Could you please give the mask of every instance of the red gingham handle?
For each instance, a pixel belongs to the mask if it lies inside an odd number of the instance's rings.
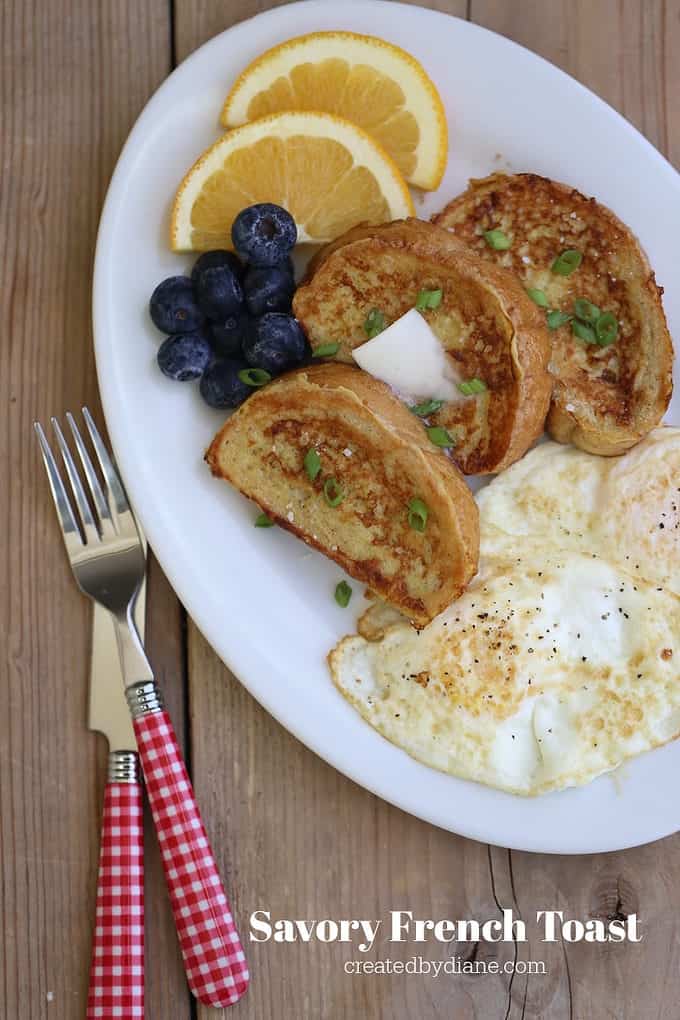
[[[247,989],[249,978],[245,957],[215,862],[171,721],[166,711],[145,714],[133,720],[148,796],[159,841],[161,856],[190,989],[200,1002],[215,1007],[229,1006],[237,1001]]]
[[[110,783],[105,787],[97,894],[96,913],[87,1010],[87,1020],[98,1018],[121,1018],[125,1020],[144,1018],[144,918],[142,790],[138,783]]]

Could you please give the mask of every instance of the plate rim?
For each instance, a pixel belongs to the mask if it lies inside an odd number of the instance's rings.
[[[122,148],[110,180],[102,210],[96,241],[92,290],[92,315],[96,366],[102,405],[114,451],[127,487],[131,493],[139,519],[162,568],[177,596],[190,613],[192,620],[218,657],[267,712],[315,754],[362,787],[394,806],[429,823],[462,836],[488,844],[529,852],[572,855],[611,852],[646,844],[674,833],[680,829],[680,823],[673,821],[626,841],[601,841],[598,845],[577,839],[568,847],[550,841],[549,833],[537,838],[532,831],[519,842],[495,839],[480,819],[478,824],[452,822],[445,814],[445,805],[437,810],[400,800],[380,782],[371,780],[362,769],[354,770],[346,760],[339,758],[336,748],[320,745],[292,712],[287,714],[268,697],[268,690],[252,679],[258,674],[258,658],[264,664],[257,650],[233,640],[223,654],[207,634],[213,629],[206,621],[207,614],[191,598],[184,599],[186,588],[178,566],[179,558],[165,554],[165,542],[155,524],[155,517],[142,492],[142,483],[131,465],[136,458],[124,434],[124,424],[115,413],[115,388],[106,369],[109,345],[103,311],[105,306],[106,245],[114,225],[116,210],[130,173],[127,163],[144,128],[176,76],[186,74],[194,61],[204,59],[206,51],[218,47],[226,35],[249,30],[258,23],[289,18],[294,11],[301,13],[327,8],[324,0],[298,0],[293,3],[263,11],[230,27],[208,40],[195,50],[165,78],[149,98],[135,121]],[[391,0],[345,0],[341,21],[349,8],[408,11],[410,17],[424,17],[444,22],[455,21],[474,34],[489,36],[528,55],[527,59],[541,64],[546,72],[575,86],[609,118],[614,117],[647,151],[664,173],[670,172],[680,194],[680,176],[670,162],[622,115],[580,82],[542,56],[492,30],[447,13]],[[373,731],[377,740],[385,740],[377,731]]]

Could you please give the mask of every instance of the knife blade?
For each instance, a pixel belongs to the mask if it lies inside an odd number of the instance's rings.
[[[107,610],[95,603],[94,609],[90,674],[88,721],[89,728],[100,732],[107,737],[110,750],[138,750],[131,718],[124,691],[124,685],[113,622]],[[146,586],[145,580],[140,589],[135,608],[135,623],[143,641],[144,637]]]

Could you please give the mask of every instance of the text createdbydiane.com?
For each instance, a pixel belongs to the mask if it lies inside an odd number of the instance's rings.
[[[473,919],[417,919],[410,910],[391,910],[387,919],[272,919],[271,911],[257,910],[250,914],[250,942],[294,943],[298,942],[353,943],[360,952],[370,952],[379,935],[382,941],[392,943],[404,942],[423,943],[433,941],[443,943],[462,942],[527,942],[526,923],[510,909],[502,909],[502,918],[493,918],[481,922]],[[637,915],[632,913],[624,919],[614,918],[606,921],[591,918],[586,920],[565,918],[563,910],[546,910],[536,911],[536,923],[539,927],[542,942],[555,942],[561,939],[568,942],[607,943],[642,941]]]

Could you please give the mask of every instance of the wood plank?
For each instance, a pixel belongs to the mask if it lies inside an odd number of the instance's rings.
[[[2,302],[5,333],[0,352],[2,400],[0,516],[4,550],[0,606],[5,651],[0,692],[0,868],[0,914],[4,928],[0,948],[0,997],[3,1015],[32,1020],[54,1017],[75,1020],[84,1016],[93,918],[105,757],[105,742],[85,730],[90,608],[75,587],[63,552],[31,429],[32,421],[87,403],[102,421],[97,399],[90,322],[91,265],[99,211],[114,161],[136,114],[170,68],[170,27],[167,0],[148,0],[140,5],[73,0],[68,5],[18,1],[2,5],[1,125],[3,162],[0,220],[3,242]],[[148,932],[149,1015],[188,1020],[190,1005],[180,970],[165,966],[155,950],[170,934],[166,910],[154,908],[163,895],[156,865],[150,853]],[[151,644],[160,656],[161,636],[171,637],[163,654],[163,667],[181,682],[176,603],[154,567],[151,584]]]
[[[612,1017],[630,1019],[672,1016],[680,993],[678,909],[680,905],[679,835],[645,847],[616,854],[582,858],[563,858],[514,853],[510,855],[516,902],[530,929],[529,958],[545,960],[549,975],[528,977],[514,988],[525,997],[524,1018]],[[508,4],[500,0],[471,0],[471,19],[510,37],[560,65],[620,111],[680,167],[680,65],[672,56],[680,42],[680,3],[642,0],[602,0],[597,5],[581,0],[567,6],[556,3]],[[639,912],[643,918],[644,948],[629,942],[619,945],[543,944],[534,920],[537,909],[563,909],[566,917],[583,919]]]
[[[225,5],[223,0],[175,0],[174,7],[175,15],[174,19],[177,61],[179,62],[200,45],[220,32],[259,13],[276,7],[283,6],[292,0],[231,0]],[[423,3],[418,0],[403,0],[405,3],[433,8],[457,16],[466,17],[467,0],[435,0]],[[342,28],[342,17],[339,13],[337,21],[338,28]],[[300,25],[300,34],[304,33],[304,26]],[[343,5],[337,4],[339,12]]]
[[[677,996],[678,927],[675,918],[678,838],[628,853],[585,859],[518,854],[461,840],[403,815],[333,772],[274,723],[224,669],[198,633],[190,627],[189,649],[194,776],[242,930],[252,908],[270,909],[273,916],[384,917],[391,908],[406,904],[418,916],[492,917],[504,906],[513,906],[527,921],[531,939],[527,946],[505,947],[503,958],[544,961],[547,975],[501,978],[411,979],[346,976],[341,969],[348,956],[334,947],[252,945],[248,948],[254,976],[252,989],[232,1016],[406,1017],[561,1018],[611,1016],[633,1018],[671,1015]],[[609,2],[593,5],[580,0],[568,10],[556,1],[523,5],[470,0],[471,19],[507,34],[562,66],[618,107],[676,162],[680,153],[678,63],[671,59],[680,29],[678,3]],[[640,909],[646,924],[646,948],[547,945],[539,942],[534,911],[553,906],[578,919]],[[227,13],[218,2],[177,0],[176,34],[178,59],[229,24],[274,4],[234,2]],[[429,5],[461,14],[464,5],[443,2]],[[426,959],[442,958],[428,947]],[[215,1014],[198,1009],[203,1020]]]
[[[242,936],[247,939],[249,914],[258,909],[270,910],[272,918],[387,918],[390,910],[410,909],[416,917],[461,917],[482,920],[500,916],[491,884],[488,848],[423,823],[383,802],[333,770],[291,736],[263,710],[221,664],[196,629],[190,638],[191,715],[194,779],[214,847]],[[404,1020],[408,1018],[503,1017],[509,979],[504,976],[346,975],[344,962],[362,958],[355,948],[339,945],[245,943],[254,980],[246,997],[223,1016],[267,1020],[271,1017],[313,1017],[322,1020]],[[421,954],[427,961],[445,961],[453,948],[443,944],[381,943],[369,954],[373,960],[408,960]],[[481,945],[458,948],[459,955],[503,962],[512,959],[513,945]],[[213,1020],[214,1011],[198,1009],[200,1020]]]
[[[458,916],[482,919],[500,916],[490,877],[490,859],[486,848],[424,824],[382,802],[329,768],[272,720],[229,673],[190,622],[189,655],[193,777],[241,932],[245,932],[250,911],[262,906],[276,917],[383,917],[403,903],[418,917]],[[401,1020],[413,1016],[442,1017],[474,1015],[491,1017],[502,1003],[503,1013],[510,983],[508,977],[451,977],[438,980],[425,976],[383,977],[345,974],[342,968],[351,953],[318,944],[272,947],[265,944],[246,945],[254,977],[247,997],[227,1014],[231,1017],[311,1016],[333,1020],[359,1017]],[[176,1],[175,39],[177,60],[221,30],[269,5],[241,1],[226,12],[221,4]],[[407,959],[414,955],[412,945],[381,946],[375,958]],[[480,958],[510,960],[513,947],[470,947]],[[443,945],[424,954],[428,960],[445,960],[450,954]],[[465,3],[439,3],[438,8],[464,15]],[[216,1014],[199,1006],[198,1017],[207,1020]]]
[[[504,0],[471,0],[470,19],[518,42],[561,67],[595,92],[618,110],[676,165],[680,165],[680,140],[678,136],[680,113],[680,67],[675,55],[680,37],[680,6],[677,0],[600,0],[595,5],[589,0],[576,0],[568,6],[555,2],[508,3]]]

